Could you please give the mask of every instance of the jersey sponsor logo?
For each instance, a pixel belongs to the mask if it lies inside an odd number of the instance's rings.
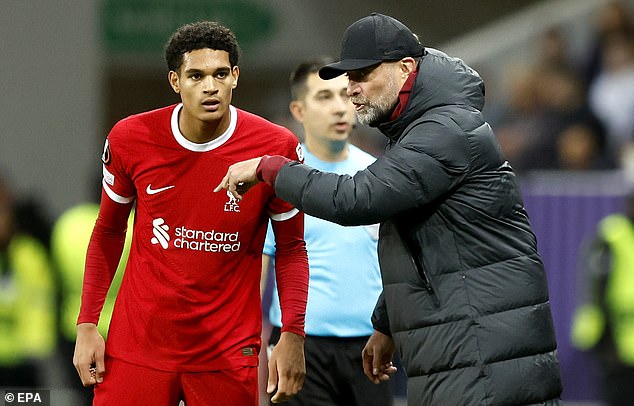
[[[169,229],[168,225],[164,224],[165,222],[163,218],[157,218],[152,221],[154,237],[151,240],[152,244],[160,244],[163,249],[167,249],[170,240],[170,236],[168,233]]]
[[[173,240],[169,234],[170,228],[162,217],[152,220],[153,232],[154,237],[151,239],[152,245],[160,244],[163,249],[168,249],[171,241],[173,248],[209,252],[223,253],[236,252],[240,250],[241,243],[239,239],[239,232],[222,232],[214,230],[200,230],[190,229],[183,226],[178,226],[173,229]]]
[[[224,211],[227,212],[240,212],[239,202],[228,190],[226,193],[228,197],[228,201],[225,203],[224,207]]]
[[[149,195],[153,195],[170,189],[175,187],[176,186],[172,185],[155,189],[152,189],[152,185],[150,184],[149,183],[146,189],[146,193]]]
[[[102,161],[105,165],[109,165],[111,161],[111,154],[109,146],[109,141],[106,139],[104,146],[104,148],[101,159]]]

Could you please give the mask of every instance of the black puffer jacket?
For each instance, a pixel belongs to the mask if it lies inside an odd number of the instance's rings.
[[[393,337],[408,377],[408,405],[499,405],[558,404],[561,388],[556,346],[545,275],[513,171],[503,158],[491,129],[480,114],[484,103],[483,84],[479,76],[461,61],[429,48],[419,64],[419,71],[406,108],[395,121],[381,124],[378,128],[391,140],[387,151],[373,164],[353,177],[322,173],[295,163],[285,165],[278,174],[275,187],[278,195],[309,214],[346,225],[381,223],[379,253],[384,289],[373,316],[374,328]]]

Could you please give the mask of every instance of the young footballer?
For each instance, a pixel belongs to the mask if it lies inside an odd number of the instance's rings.
[[[308,277],[307,258],[303,236],[303,214],[275,196],[273,188],[263,184],[254,190],[256,197],[240,203],[230,194],[212,192],[232,163],[266,154],[281,155],[294,160],[302,160],[301,148],[292,132],[231,105],[232,91],[237,87],[239,47],[234,33],[216,22],[200,22],[180,27],[169,40],[165,50],[170,85],[183,102],[126,118],[115,125],[106,139],[103,155],[103,189],[99,215],[88,247],[74,363],[84,386],[94,385],[94,405],[178,405],[182,399],[188,405],[258,405],[257,367],[262,320],[259,287],[262,250],[268,221],[271,217],[277,243],[277,279],[283,316],[282,336],[269,361],[269,373],[276,389],[272,402],[284,402],[301,389],[305,372],[303,346]],[[125,239],[128,213],[136,205],[132,245],[106,342],[96,328],[102,306],[117,266]]]

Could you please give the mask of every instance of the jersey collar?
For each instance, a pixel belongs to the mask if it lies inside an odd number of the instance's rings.
[[[196,152],[204,152],[212,150],[219,147],[229,140],[235,131],[237,120],[237,111],[235,107],[231,105],[229,106],[230,118],[230,122],[226,131],[218,137],[205,143],[194,143],[185,138],[180,131],[178,124],[178,119],[179,113],[182,108],[182,103],[178,103],[175,107],[172,113],[171,120],[171,129],[175,140],[184,148]]]

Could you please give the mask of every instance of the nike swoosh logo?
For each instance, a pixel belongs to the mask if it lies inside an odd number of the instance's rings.
[[[164,187],[156,189],[152,189],[150,184],[149,183],[146,189],[146,193],[150,195],[156,194],[167,190],[172,188],[176,186],[173,185]]]

